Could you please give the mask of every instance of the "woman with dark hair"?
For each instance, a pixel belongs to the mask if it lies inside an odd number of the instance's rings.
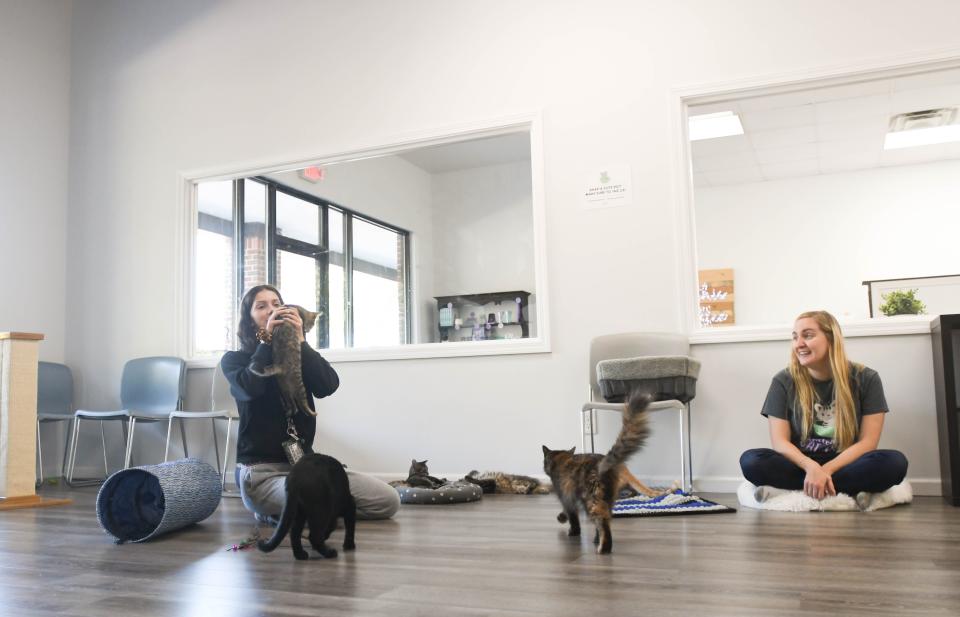
[[[741,456],[740,463],[745,478],[758,487],[798,490],[817,500],[841,492],[854,497],[860,492],[880,493],[903,481],[907,470],[907,460],[900,451],[877,449],[888,407],[879,375],[876,371],[847,359],[842,332],[836,319],[827,311],[811,311],[799,315],[794,324],[789,366],[774,376],[761,412],[768,420],[772,448],[749,449]]]
[[[262,522],[279,517],[286,499],[285,479],[291,467],[282,444],[290,439],[287,416],[282,405],[276,377],[258,377],[263,368],[272,364],[271,338],[274,328],[281,322],[291,323],[299,333],[303,383],[308,392],[307,403],[313,408],[313,398],[323,398],[335,392],[340,384],[337,373],[323,357],[305,342],[302,321],[296,309],[285,307],[279,291],[271,285],[259,285],[248,290],[241,301],[238,331],[240,350],[226,353],[221,360],[221,366],[237,403],[240,419],[237,450],[238,483],[244,505]],[[358,517],[372,519],[391,517],[400,506],[398,492],[387,484],[376,478],[347,469],[350,489],[356,503]],[[291,420],[305,452],[311,452],[316,430],[316,417],[297,412]]]

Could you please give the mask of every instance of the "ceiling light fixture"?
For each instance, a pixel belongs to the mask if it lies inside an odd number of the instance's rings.
[[[960,124],[956,124],[957,116],[957,108],[943,108],[904,113],[891,117],[889,129],[885,137],[884,150],[895,149],[960,141]]]
[[[689,140],[694,141],[745,134],[738,115],[731,111],[689,116]]]

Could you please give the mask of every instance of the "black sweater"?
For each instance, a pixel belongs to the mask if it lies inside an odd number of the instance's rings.
[[[251,366],[258,369],[272,364],[271,345],[259,344],[252,354],[241,351],[227,352],[221,360],[221,366],[237,404],[240,418],[236,462],[246,464],[269,462],[287,462],[281,443],[289,438],[286,431],[287,422],[275,377],[261,378],[250,371]],[[336,372],[324,358],[304,342],[301,347],[303,381],[308,393],[309,407],[314,408],[313,397],[322,398],[335,392],[339,385],[339,379]],[[305,450],[309,452],[316,432],[316,418],[300,412],[294,415],[294,422],[299,435],[305,443]]]

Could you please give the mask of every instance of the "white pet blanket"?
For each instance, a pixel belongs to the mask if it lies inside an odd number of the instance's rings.
[[[737,490],[738,501],[742,506],[756,509],[797,512],[812,511],[860,511],[869,512],[899,504],[912,502],[912,488],[907,480],[881,493],[870,493],[862,492],[854,497],[841,493],[818,500],[806,495],[800,490],[791,490],[779,489],[767,486],[758,487],[745,480]]]

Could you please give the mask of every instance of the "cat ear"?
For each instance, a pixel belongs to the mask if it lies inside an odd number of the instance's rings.
[[[567,452],[572,455],[574,454],[576,448],[574,447],[569,449],[568,448]]]
[[[320,313],[318,312],[312,312],[302,308],[299,308],[299,310],[305,333],[310,331],[315,324],[316,320]]]
[[[548,446],[542,445],[543,454],[546,456],[547,455],[551,452],[549,448],[546,447]]]
[[[414,459],[412,459],[412,464],[415,465],[417,464],[417,461]]]

